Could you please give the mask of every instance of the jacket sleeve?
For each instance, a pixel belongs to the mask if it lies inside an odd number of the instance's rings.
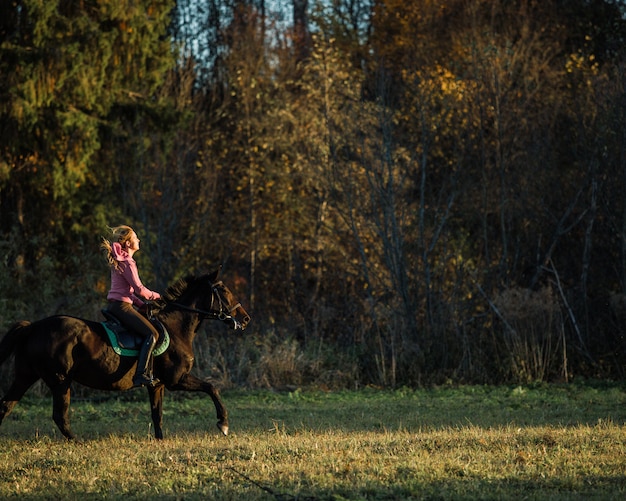
[[[145,300],[155,300],[161,298],[160,294],[145,287],[142,283],[139,277],[137,267],[135,261],[128,261],[123,270],[123,275],[132,288],[134,295]],[[141,304],[133,300],[134,304],[139,305]]]

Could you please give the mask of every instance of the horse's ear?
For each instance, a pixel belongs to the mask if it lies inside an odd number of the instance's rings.
[[[213,272],[208,274],[208,277],[212,284],[216,282],[221,271],[221,265],[218,269]]]

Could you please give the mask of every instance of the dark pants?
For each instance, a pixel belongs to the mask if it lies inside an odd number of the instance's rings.
[[[151,323],[133,307],[134,306],[130,303],[119,301],[110,301],[108,305],[108,310],[112,312],[122,323],[125,326],[145,338],[152,336],[155,343],[158,339],[159,335],[157,331]]]

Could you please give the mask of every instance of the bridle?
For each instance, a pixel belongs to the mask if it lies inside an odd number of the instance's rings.
[[[219,288],[225,286],[221,280],[211,285],[212,290],[210,307],[209,311],[191,307],[175,302],[167,302],[167,305],[174,307],[175,309],[192,313],[199,315],[201,321],[205,319],[222,321],[228,324],[235,330],[244,330],[250,320],[250,316],[239,302],[232,306],[228,306],[219,291]],[[241,321],[237,320],[232,314],[237,310],[241,310],[243,317]],[[214,305],[217,297],[218,308],[214,309]]]

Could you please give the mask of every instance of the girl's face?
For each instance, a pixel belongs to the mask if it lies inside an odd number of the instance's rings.
[[[138,250],[140,245],[140,241],[134,231],[132,231],[129,238],[126,243],[127,247],[128,250],[134,252]]]

